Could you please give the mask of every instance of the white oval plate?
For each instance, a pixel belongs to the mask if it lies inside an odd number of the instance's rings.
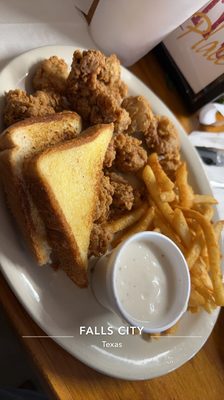
[[[163,375],[179,367],[195,355],[206,341],[211,333],[218,315],[218,309],[210,315],[204,312],[194,314],[186,313],[181,321],[176,336],[165,337],[147,342],[138,336],[124,335],[118,335],[118,327],[125,325],[120,319],[100,306],[96,301],[89,289],[78,289],[61,270],[56,272],[49,267],[38,267],[29,252],[24,246],[19,234],[15,229],[14,223],[10,217],[1,193],[0,200],[0,261],[2,271],[15,294],[29,314],[42,329],[50,336],[57,336],[53,339],[71,354],[89,366],[110,376],[131,380],[147,379]],[[123,68],[122,77],[129,87],[130,95],[143,95],[149,100],[155,113],[167,115],[173,122],[179,131],[183,157],[187,161],[193,184],[200,193],[211,193],[210,187],[199,158],[196,152],[190,143],[182,127],[175,117],[156,95],[130,72]],[[29,80],[29,74],[34,64],[52,55],[56,55],[65,59],[70,66],[74,49],[70,46],[49,46],[32,50],[14,59],[0,74],[0,93],[1,97],[5,91],[19,87],[24,88]],[[99,334],[80,335],[80,326],[96,328]],[[103,341],[115,343],[121,343],[120,347],[103,347]],[[113,328],[114,332],[111,336],[104,334],[109,326]],[[31,334],[27,329],[27,335]]]

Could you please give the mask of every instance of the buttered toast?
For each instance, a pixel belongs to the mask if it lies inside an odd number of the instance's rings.
[[[55,144],[73,138],[79,134],[81,130],[81,118],[74,112],[65,112],[38,118],[30,118],[12,125],[4,131],[0,137],[0,177],[9,207],[19,226],[31,248],[39,264],[42,265],[50,262],[50,254],[51,250],[47,241],[45,227],[37,208],[33,202],[24,182],[23,170],[23,166],[25,159],[27,161],[43,150],[50,147]]]
[[[54,259],[73,281],[82,288],[88,285],[87,274],[87,264],[88,250],[94,215],[100,182],[101,173],[105,154],[113,133],[113,124],[106,125],[96,125],[81,133],[78,137],[74,139],[44,151],[33,158],[24,164],[24,174],[27,186],[38,209],[45,224],[48,240],[52,250]]]

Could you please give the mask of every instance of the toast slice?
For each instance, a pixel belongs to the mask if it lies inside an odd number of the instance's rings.
[[[7,202],[24,236],[31,248],[39,264],[43,265],[50,262],[50,254],[51,250],[48,244],[44,224],[37,209],[30,196],[25,184],[23,174],[23,164],[25,160],[28,160],[43,150],[57,143],[73,138],[81,132],[81,118],[75,112],[65,112],[38,118],[30,118],[12,125],[1,134],[0,139],[0,179],[3,185],[3,189],[6,195]]]
[[[105,154],[113,133],[113,124],[106,125],[97,125],[90,128],[85,131],[75,139],[53,147],[36,156],[24,165],[24,172],[27,185],[45,223],[48,239],[53,251],[54,258],[59,265],[76,284],[81,287],[85,287],[88,283],[87,274],[87,264],[88,250],[94,215]]]

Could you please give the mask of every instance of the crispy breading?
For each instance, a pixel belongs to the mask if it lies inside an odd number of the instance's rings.
[[[127,88],[120,78],[120,62],[114,54],[109,57],[104,56],[100,51],[96,50],[82,51],[78,50],[74,52],[71,70],[67,82],[67,95],[70,102],[71,108],[80,114],[87,124],[108,123],[113,122],[115,125],[115,132],[121,132],[127,129],[131,121],[128,112],[120,106],[124,97],[127,93]]]
[[[56,94],[50,94],[46,92],[40,91],[36,92],[33,96],[27,94],[25,91],[18,89],[14,90],[10,90],[5,96],[5,104],[3,112],[3,119],[6,126],[11,125],[16,122],[22,120],[26,118],[33,117],[41,116],[55,113],[60,101],[59,98],[60,96]]]
[[[3,119],[6,126],[9,126],[14,123],[21,120],[31,117],[43,116],[64,110],[64,109],[68,108],[65,99],[55,92],[51,91],[37,91],[32,95],[28,95],[25,91],[18,89],[14,90],[10,90],[5,96],[5,103],[3,113]]]
[[[176,170],[180,163],[180,146],[178,134],[172,122],[165,116],[157,116],[152,120],[147,132],[145,132],[145,140],[150,153],[155,152],[158,154],[160,162],[165,171],[171,179],[174,179]]]
[[[126,172],[136,172],[146,164],[147,160],[147,153],[145,149],[141,145],[142,141],[127,134],[119,133],[114,138],[114,144],[116,152],[116,157],[113,164],[119,171]]]
[[[114,188],[110,181],[109,177],[108,177],[103,174],[102,175],[99,194],[95,212],[95,216],[94,221],[98,223],[98,224],[103,222],[107,220],[108,219],[110,206],[112,203],[114,191]]]
[[[116,97],[110,94],[105,90],[96,90],[90,95],[90,99],[87,101],[91,104],[91,108],[89,116],[89,120],[91,125],[102,123],[109,123],[114,122],[114,132],[122,132],[126,130],[130,123],[130,119],[129,115],[126,110],[119,106],[117,102]],[[81,114],[82,110],[79,109],[79,113]]]
[[[108,168],[112,167],[112,165],[116,157],[116,152],[114,144],[114,140],[113,137],[107,149],[104,160],[104,167]]]
[[[113,235],[109,228],[102,224],[93,224],[93,226],[90,237],[89,254],[89,256],[101,256],[106,253],[113,238]]]
[[[112,201],[112,203],[110,207],[110,218],[112,218],[117,215],[119,215],[132,209],[134,202],[135,199],[134,194],[134,189],[130,183],[122,176],[114,172],[110,173],[108,173],[109,179],[110,177],[110,182],[114,190]]]
[[[33,97],[37,99],[39,101],[40,105],[44,104],[48,104],[53,108],[55,112],[60,112],[65,110],[69,111],[69,106],[67,101],[65,97],[56,92],[52,90],[39,90],[33,93]]]
[[[146,164],[147,160],[147,153],[145,149],[141,145],[142,141],[127,134],[121,133],[114,136],[109,145],[105,156],[104,163],[104,167],[109,168],[113,166],[117,169],[122,172],[136,172]]]
[[[35,90],[53,90],[62,94],[65,90],[67,77],[69,76],[68,66],[64,60],[55,56],[53,56],[48,59],[43,60],[37,68],[33,77],[32,83]]]
[[[103,62],[104,66],[101,70],[99,76],[99,80],[104,82],[106,84],[112,86],[121,84],[120,83],[120,74],[121,76],[120,69],[120,62],[116,55],[114,54],[113,54],[108,57],[104,58]]]
[[[130,96],[126,98],[125,98],[122,103],[122,107],[126,109],[127,113],[128,112],[131,119],[131,123],[128,128],[127,133],[132,134],[136,132],[147,132],[149,128],[151,122],[154,117],[152,110],[147,99],[142,96]]]

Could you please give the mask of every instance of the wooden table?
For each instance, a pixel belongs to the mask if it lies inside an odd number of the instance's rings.
[[[9,319],[35,366],[51,399],[70,400],[130,400],[204,400],[224,400],[224,311],[223,309],[212,334],[204,347],[193,359],[177,370],[162,377],[147,381],[135,382],[113,379],[96,372],[75,359],[49,338],[41,339],[22,339],[22,335],[40,335],[44,334],[28,315],[17,300],[2,275],[0,275],[0,300]],[[153,55],[151,53],[134,65],[130,69],[152,89],[172,110],[188,132],[198,124],[195,116],[190,115],[176,92],[167,82],[166,77]]]

